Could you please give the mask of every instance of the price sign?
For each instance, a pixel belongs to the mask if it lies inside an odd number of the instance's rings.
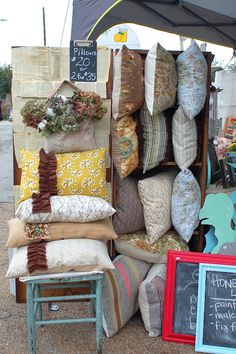
[[[97,81],[97,45],[96,41],[76,40],[72,40],[70,43],[70,81],[87,82],[93,82]]]

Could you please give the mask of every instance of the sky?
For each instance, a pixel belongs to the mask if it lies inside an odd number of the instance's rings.
[[[72,0],[0,0],[0,65],[11,64],[11,47],[16,46],[44,46],[44,40],[43,13],[43,7],[45,13],[46,45],[53,47],[69,47],[72,17]],[[149,49],[158,41],[166,50],[181,50],[179,36],[159,31],[146,28],[142,26],[134,25],[130,25],[137,35],[139,39],[141,49]],[[231,48],[227,48],[211,44],[207,44],[206,50],[212,52],[215,56],[215,60],[225,65],[229,62],[232,57],[233,51]],[[190,39],[184,40],[184,49],[186,49],[190,43]],[[199,45],[203,42],[197,41]]]

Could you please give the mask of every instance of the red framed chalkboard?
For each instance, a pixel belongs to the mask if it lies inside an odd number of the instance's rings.
[[[164,315],[162,336],[165,341],[179,342],[189,344],[195,344],[197,309],[198,279],[199,271],[199,264],[203,263],[229,265],[236,265],[236,256],[219,255],[207,254],[195,252],[169,251],[167,258],[167,268],[165,292]]]

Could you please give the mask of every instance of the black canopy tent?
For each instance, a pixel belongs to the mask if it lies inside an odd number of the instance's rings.
[[[236,50],[236,0],[101,0],[73,0],[73,12],[71,38],[72,40],[81,39],[91,39],[95,40],[106,30],[115,25],[123,23],[133,23],[172,33],[181,35],[220,45],[231,47]]]

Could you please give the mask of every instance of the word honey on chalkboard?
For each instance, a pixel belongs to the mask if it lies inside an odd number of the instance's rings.
[[[87,82],[93,82],[97,81],[97,45],[96,41],[76,40],[72,40],[70,43],[70,81]]]

